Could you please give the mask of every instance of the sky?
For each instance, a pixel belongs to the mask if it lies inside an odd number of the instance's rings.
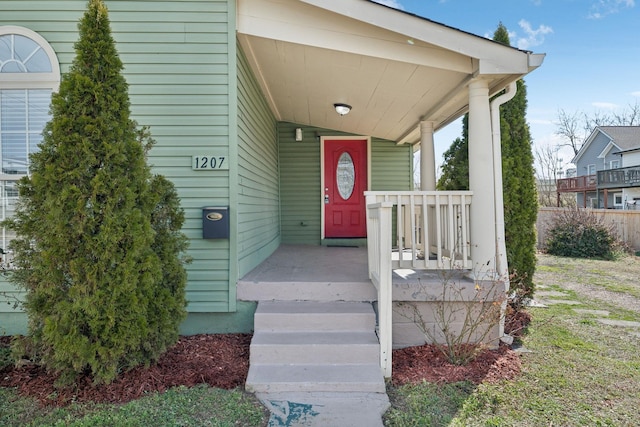
[[[491,38],[501,21],[508,30],[512,46],[546,55],[542,66],[525,77],[528,104],[527,115],[534,147],[556,147],[563,142],[556,134],[559,111],[592,115],[599,113],[619,113],[640,102],[640,0],[603,0],[373,0],[477,35]],[[438,159],[455,138],[461,136],[461,123],[457,121],[435,134],[436,156]],[[574,154],[569,148],[560,148],[559,155],[566,167]]]

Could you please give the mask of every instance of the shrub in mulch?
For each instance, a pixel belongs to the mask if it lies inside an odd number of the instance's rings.
[[[219,335],[200,335],[180,337],[179,341],[160,357],[157,363],[147,367],[138,367],[121,374],[110,384],[94,386],[89,376],[82,377],[70,388],[55,388],[56,374],[48,372],[40,366],[29,364],[17,367],[10,366],[0,371],[0,387],[16,387],[21,395],[36,398],[42,405],[63,406],[72,402],[124,403],[141,397],[152,392],[163,392],[170,388],[182,385],[189,386],[205,383],[216,388],[231,389],[244,385],[249,367],[249,347],[252,335],[244,334],[223,334]],[[8,336],[0,341],[0,345],[8,345]]]
[[[429,344],[420,346],[410,347],[393,351],[392,360],[392,383],[396,386],[407,384],[415,384],[424,381],[436,383],[449,383],[461,381],[469,381],[476,384],[484,382],[492,383],[515,378],[521,372],[521,360],[518,354],[506,345],[501,345],[496,349],[482,349],[472,361],[465,365],[456,365],[449,362],[445,356],[440,346]],[[526,310],[517,310],[508,305],[505,320],[505,332],[517,339],[521,338],[531,320],[531,316]]]
[[[526,331],[527,326],[528,326],[532,319],[531,314],[525,310],[521,309],[519,310],[513,309],[515,308],[510,305],[507,306],[505,321],[505,333],[508,334],[517,339],[522,338]]]
[[[515,378],[521,372],[521,361],[519,355],[507,346],[503,345],[494,350],[486,349],[480,352],[474,360],[465,365],[455,365],[447,361],[442,349],[435,345],[426,344],[421,346],[410,347],[393,351],[392,366],[393,371],[392,378],[392,383],[396,386],[419,383],[424,381],[435,383],[450,383],[462,381],[469,381],[475,384],[486,382],[493,383],[505,379]]]

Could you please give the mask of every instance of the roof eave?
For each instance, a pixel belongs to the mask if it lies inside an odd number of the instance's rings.
[[[483,75],[502,74],[515,74],[524,75],[541,65],[545,55],[536,54],[505,45],[501,43],[439,23],[435,21],[373,2],[368,0],[299,0],[302,2],[380,27],[457,53],[479,59],[478,73]]]

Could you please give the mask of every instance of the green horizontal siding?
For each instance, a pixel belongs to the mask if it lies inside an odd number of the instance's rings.
[[[238,171],[237,192],[238,220],[238,273],[240,278],[261,262],[276,249],[280,242],[279,169],[276,129],[277,125],[273,115],[242,51],[238,49],[237,63],[238,69]]]
[[[187,297],[190,309],[199,312],[228,311],[233,308],[235,291],[230,289],[231,246],[229,240],[202,240],[201,208],[207,206],[230,206],[230,174],[237,166],[231,165],[228,171],[192,171],[190,158],[194,155],[220,154],[229,155],[229,141],[232,136],[229,103],[235,79],[235,45],[230,46],[229,35],[234,33],[234,13],[227,0],[196,0],[174,1],[152,0],[105,0],[109,9],[113,35],[124,66],[124,74],[129,86],[132,116],[141,125],[149,126],[156,144],[148,156],[155,172],[163,174],[175,184],[186,214],[184,231],[192,242],[188,255],[194,259],[188,267]],[[77,24],[86,7],[87,0],[30,1],[20,0],[2,0],[0,4],[0,25],[23,26],[37,32],[50,42],[57,55],[64,73],[75,56],[73,46],[78,37]],[[0,283],[0,290],[12,286]]]
[[[394,142],[374,138],[372,139],[371,160],[372,166],[371,181],[372,191],[383,191],[398,190],[409,191],[413,189],[413,148],[409,145],[398,145]]]
[[[0,282],[0,313],[12,313],[20,310],[15,307],[15,302],[23,300],[24,293],[22,290],[18,289],[12,284],[7,281],[4,276]],[[0,335],[2,335],[2,321],[0,321]]]
[[[320,158],[320,140],[314,135],[322,129],[304,127],[291,123],[282,122],[278,124],[278,133],[280,160],[280,178],[282,223],[282,242],[290,244],[320,244],[321,218]],[[302,127],[304,134],[303,141],[295,142],[295,131],[296,127]]]

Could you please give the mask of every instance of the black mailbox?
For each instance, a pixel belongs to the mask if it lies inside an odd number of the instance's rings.
[[[222,239],[229,238],[230,229],[229,222],[229,207],[204,207],[202,213],[202,223],[203,239]]]

